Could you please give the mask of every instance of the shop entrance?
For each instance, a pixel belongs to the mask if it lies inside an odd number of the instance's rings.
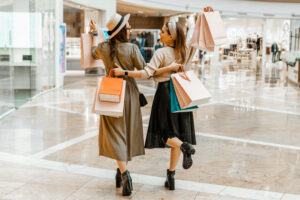
[[[229,45],[220,47],[213,52],[207,52],[199,50],[194,61],[194,67],[198,68],[200,76],[204,80],[210,80],[217,87],[229,87],[233,84],[238,84],[239,86],[252,87],[265,87],[286,86],[288,83],[287,70],[287,66],[283,59],[288,51],[290,50],[289,44],[289,34],[290,20],[280,19],[264,19],[228,18],[224,17],[223,21],[227,31],[227,35],[230,41]]]

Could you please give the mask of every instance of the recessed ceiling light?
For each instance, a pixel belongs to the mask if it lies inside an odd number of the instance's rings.
[[[140,11],[139,9],[138,13],[142,14],[143,12],[144,11]]]

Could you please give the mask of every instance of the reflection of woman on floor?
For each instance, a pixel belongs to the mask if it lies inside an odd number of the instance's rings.
[[[144,155],[144,143],[141,111],[139,104],[139,94],[136,82],[133,78],[128,77],[124,77],[126,80],[126,87],[123,117],[118,118],[100,115],[99,138],[99,154],[116,160],[118,167],[116,177],[116,187],[121,187],[121,181],[123,186],[122,195],[125,196],[130,195],[133,189],[130,174],[127,170],[127,163],[134,156]],[[96,39],[93,36],[93,48],[92,52],[95,59],[102,59],[104,63],[107,75],[113,67],[117,59],[125,70],[143,69],[145,65],[145,62],[137,46],[128,42],[130,31],[128,20],[130,16],[129,14],[123,17],[118,14],[113,14],[106,26],[109,30],[108,32],[110,36],[108,42],[97,43]],[[90,26],[90,30],[93,35],[97,35],[98,32],[96,31],[95,22],[91,19]]]
[[[170,165],[167,171],[167,179],[164,186],[171,190],[175,190],[175,180],[174,182],[175,169],[182,151],[183,155],[183,168],[188,170],[192,165],[192,159],[191,155],[195,153],[195,149],[191,144],[196,145],[193,115],[192,112],[180,113],[171,113],[170,98],[170,75],[179,68],[179,65],[174,63],[175,60],[176,63],[185,64],[188,58],[186,44],[186,37],[180,24],[175,22],[168,22],[163,26],[160,34],[161,40],[164,44],[164,48],[158,49],[154,54],[149,64],[145,68],[144,70],[134,71],[129,71],[118,68],[114,70],[116,76],[126,76],[138,78],[148,78],[153,77],[154,81],[159,82],[158,85],[153,102],[150,119],[145,146],[147,148],[165,148],[167,145],[171,147],[170,161]]]

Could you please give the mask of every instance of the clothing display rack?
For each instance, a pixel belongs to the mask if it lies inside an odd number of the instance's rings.
[[[150,62],[151,59],[155,50],[154,47],[158,38],[159,32],[161,30],[157,29],[132,29],[131,32],[130,41],[132,41],[136,40],[143,56],[145,60],[147,63]]]

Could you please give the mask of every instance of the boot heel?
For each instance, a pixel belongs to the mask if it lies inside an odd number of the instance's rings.
[[[116,188],[120,188],[122,183],[121,173],[119,169],[120,168],[117,168],[117,172],[115,178]]]
[[[169,180],[168,184],[169,186],[169,190],[175,190],[175,182],[174,178],[170,180]]]
[[[169,185],[167,179],[165,182],[165,186],[164,184],[165,188],[169,188]]]
[[[116,188],[120,188],[121,186],[121,184],[122,180],[120,179],[116,179]]]
[[[130,196],[132,192],[133,188],[132,181],[130,174],[128,171],[124,171],[126,172],[122,173],[122,184],[123,188],[122,193],[123,196]]]
[[[167,170],[167,178],[165,182],[165,187],[169,189],[170,190],[175,190],[175,181],[174,177],[175,173],[175,169],[174,171],[171,171]]]

